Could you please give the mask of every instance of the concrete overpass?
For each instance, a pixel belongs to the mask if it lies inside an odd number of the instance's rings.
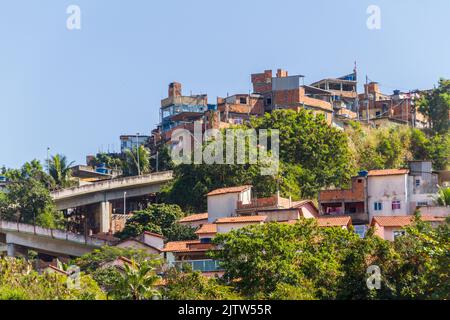
[[[145,175],[115,179],[93,183],[91,184],[52,192],[51,195],[55,203],[57,210],[63,210],[80,207],[88,205],[98,204],[97,208],[94,213],[96,216],[100,226],[100,232],[108,232],[110,228],[110,224],[112,211],[112,207],[110,201],[123,199],[125,191],[128,198],[143,196],[159,192],[163,185],[173,179],[172,171],[161,172]]]
[[[89,237],[60,230],[43,228],[36,226],[0,220],[0,248],[6,248],[8,256],[17,256],[19,248],[31,249],[39,252],[57,256],[72,256],[76,257],[81,256],[92,251],[93,249],[112,244],[105,240]]]

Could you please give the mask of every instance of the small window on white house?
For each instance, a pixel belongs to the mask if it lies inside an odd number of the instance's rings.
[[[375,202],[374,205],[374,210],[377,211],[381,211],[382,209],[382,203],[380,202]]]
[[[397,230],[393,232],[394,238],[395,240],[397,237],[404,236],[406,234],[405,230]]]
[[[420,207],[426,207],[428,206],[428,202],[426,201],[421,201],[417,203],[417,206]]]
[[[396,210],[401,209],[401,202],[397,200],[393,200],[395,201],[392,201],[392,210]]]
[[[415,187],[419,187],[421,183],[420,179],[416,179],[415,182]]]

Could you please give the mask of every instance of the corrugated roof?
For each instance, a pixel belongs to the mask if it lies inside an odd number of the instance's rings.
[[[267,216],[241,216],[237,217],[229,217],[217,219],[215,223],[218,224],[238,223],[253,222],[264,222],[267,218]]]
[[[386,169],[384,170],[370,170],[368,174],[369,178],[371,176],[378,176],[397,175],[402,175],[410,173],[408,169]]]
[[[196,214],[190,215],[179,220],[179,222],[183,223],[188,222],[193,222],[197,221],[206,220],[208,219],[208,213],[199,213],[201,214]]]
[[[207,196],[211,196],[224,194],[231,193],[239,193],[247,190],[253,186],[250,185],[246,185],[242,186],[239,186],[226,188],[222,188],[214,190],[207,194]]]

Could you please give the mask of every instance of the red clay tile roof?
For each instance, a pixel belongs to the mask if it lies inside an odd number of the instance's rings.
[[[168,242],[165,247],[162,251],[167,252],[202,252],[207,251],[213,248],[214,248],[214,244],[210,243],[203,243],[202,244],[200,240],[192,240],[188,241],[182,241]]]
[[[190,215],[179,220],[179,222],[183,223],[186,222],[192,222],[196,221],[207,220],[208,218],[208,213],[199,213],[201,214],[196,214]]]
[[[200,240],[192,240],[188,241],[175,241],[166,243],[166,244],[163,250],[161,250],[165,252],[172,251],[184,250],[188,249],[188,244],[191,244],[200,243]]]
[[[200,229],[199,229],[194,233],[199,234],[213,234],[217,233],[217,225],[215,224],[203,224]]]
[[[403,227],[408,225],[412,223],[414,217],[412,216],[377,216],[372,219],[371,225],[377,224],[383,227]],[[423,216],[421,218],[422,221],[431,222],[441,222],[445,220],[445,217]]]
[[[338,217],[319,217],[317,220],[319,227],[329,227],[342,226],[346,226],[350,224],[351,222],[351,217],[349,216],[340,216]]]
[[[215,223],[218,224],[240,223],[253,222],[264,222],[267,218],[267,216],[241,216],[237,217],[229,217],[217,219]]]
[[[241,186],[226,188],[222,188],[214,190],[207,194],[207,196],[211,196],[224,194],[231,193],[239,193],[247,190],[253,186],[250,185],[243,185],[245,186]]]
[[[384,170],[373,170],[369,171],[368,176],[378,176],[397,175],[402,175],[410,173],[408,169],[386,169]]]
[[[164,239],[164,236],[163,236],[159,234],[147,231],[144,231],[144,234],[148,235],[153,236]]]

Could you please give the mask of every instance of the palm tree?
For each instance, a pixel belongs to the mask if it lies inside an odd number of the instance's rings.
[[[128,150],[130,149],[125,150],[125,167],[124,174],[128,176],[135,176],[139,174],[139,173],[144,174],[151,172],[150,163],[150,154],[148,149],[143,146],[139,146],[139,148],[133,148],[133,150]]]
[[[436,197],[435,196],[435,200],[439,206],[450,206],[450,187],[439,187],[439,190]]]
[[[159,297],[161,294],[155,287],[156,282],[161,279],[155,272],[156,268],[154,267],[160,262],[157,260],[149,260],[138,263],[132,259],[131,264],[124,264],[124,271],[119,275],[121,276],[118,282],[118,296],[123,299],[140,300],[150,299],[155,297]]]
[[[61,154],[56,154],[49,159],[48,168],[49,174],[53,179],[55,183],[57,188],[64,188],[68,187],[72,184],[70,180],[71,178],[71,171],[70,167],[75,163],[73,162],[69,163],[66,156]]]

